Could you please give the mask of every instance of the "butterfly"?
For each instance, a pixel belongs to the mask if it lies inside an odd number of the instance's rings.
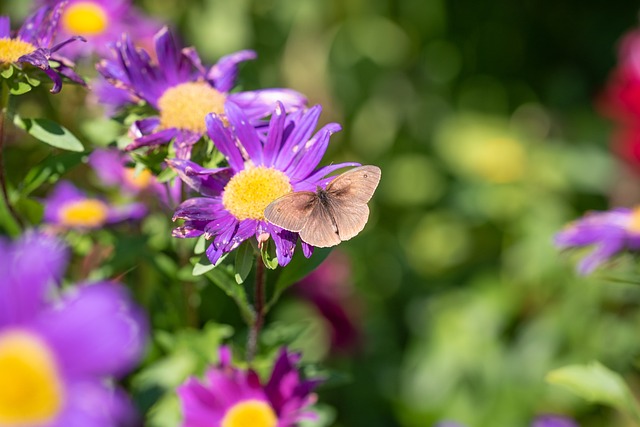
[[[354,168],[336,177],[323,189],[318,187],[316,192],[308,191],[293,192],[280,197],[269,204],[264,211],[264,215],[267,221],[288,231],[299,233],[301,240],[314,247],[330,247],[352,238],[362,231],[368,221],[369,211],[367,203],[372,197],[381,177],[381,171],[379,167],[371,165],[367,165]]]

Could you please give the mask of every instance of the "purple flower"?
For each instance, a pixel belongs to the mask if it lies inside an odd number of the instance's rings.
[[[209,136],[227,160],[229,166],[216,169],[206,169],[188,160],[172,159],[166,160],[184,182],[203,196],[186,200],[176,210],[173,219],[184,219],[186,223],[172,232],[175,237],[188,238],[203,235],[213,243],[205,250],[209,260],[215,264],[223,254],[230,252],[251,236],[255,236],[259,243],[266,241],[270,236],[274,240],[278,262],[282,266],[287,265],[292,258],[298,235],[268,223],[264,217],[264,208],[277,198],[292,191],[315,190],[318,186],[325,187],[330,180],[326,175],[336,170],[357,163],[342,163],[316,169],[327,148],[331,134],[341,129],[337,123],[329,123],[312,136],[321,111],[320,106],[286,115],[283,103],[278,103],[272,114],[266,135],[254,128],[244,110],[233,103],[226,103],[224,118],[213,113],[207,116],[207,127]],[[310,257],[313,247],[303,242],[302,247],[305,256]]]
[[[141,147],[152,147],[174,141],[177,158],[189,158],[192,146],[206,133],[205,116],[209,113],[223,114],[226,103],[232,102],[243,109],[250,123],[255,124],[270,114],[276,101],[281,102],[290,111],[305,108],[306,98],[297,92],[286,89],[271,89],[229,93],[234,88],[239,63],[256,58],[255,52],[248,50],[241,51],[225,56],[209,69],[205,68],[194,48],[180,48],[167,28],[163,28],[155,37],[155,51],[157,64],[145,50],[137,49],[129,37],[125,36],[115,44],[115,59],[105,59],[98,64],[97,69],[112,87],[99,86],[99,94],[103,103],[117,103],[116,108],[137,104],[140,99],[155,109],[158,115],[135,122],[130,130],[135,139],[125,150],[131,150]]]
[[[626,249],[636,250],[640,249],[640,209],[618,208],[609,211],[588,213],[582,218],[569,224],[566,228],[558,233],[555,237],[555,245],[562,248],[580,247],[590,245],[595,245],[594,250],[579,263],[578,270],[580,274],[588,274],[601,264],[620,252]]]
[[[178,388],[178,394],[182,405],[184,417],[183,427],[235,426],[272,427],[292,427],[305,418],[313,418],[314,414],[306,409],[315,402],[315,396],[312,392],[319,382],[318,380],[301,380],[295,365],[299,362],[300,356],[282,349],[277,358],[268,382],[264,386],[254,370],[240,370],[231,365],[231,352],[224,346],[220,351],[220,366],[209,370],[206,374],[204,382],[200,382],[195,378],[191,378]]]
[[[571,419],[564,417],[556,415],[543,415],[537,417],[532,424],[531,427],[579,427],[577,423]]]
[[[131,302],[124,288],[114,283],[81,284],[75,287],[69,292],[61,294],[55,284],[61,281],[68,257],[65,248],[56,239],[40,234],[28,233],[14,243],[0,239],[0,269],[3,275],[0,285],[0,425],[63,427],[69,426],[110,427],[131,421],[132,410],[122,391],[112,385],[111,378],[124,374],[136,364],[144,349],[146,325],[140,311]]]
[[[73,36],[82,36],[88,43],[76,44],[67,51],[72,58],[83,56],[89,56],[95,53],[104,56],[110,53],[107,43],[116,41],[123,33],[127,33],[138,45],[145,45],[150,43],[154,34],[160,29],[160,24],[153,21],[146,17],[132,5],[130,0],[68,0],[67,4],[62,13],[61,17],[59,38],[67,38]],[[57,4],[60,0],[40,0],[41,4],[52,6]]]
[[[88,229],[99,228],[105,225],[132,219],[138,219],[146,215],[146,208],[140,203],[134,203],[116,206],[112,206],[100,199],[89,197],[69,182],[63,180],[57,184],[48,198],[44,200],[45,207],[44,216],[44,222],[66,228]]]
[[[54,7],[43,7],[27,18],[15,36],[11,36],[9,16],[0,16],[0,70],[12,65],[21,68],[26,64],[32,65],[44,71],[54,83],[51,93],[56,93],[60,91],[62,86],[62,75],[80,84],[85,83],[72,69],[73,64],[65,58],[55,54],[60,48],[81,37],[71,37],[53,46],[53,40],[65,2],[61,2]],[[51,68],[50,63],[54,63],[55,67]]]

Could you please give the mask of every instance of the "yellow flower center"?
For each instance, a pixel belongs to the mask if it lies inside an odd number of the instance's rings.
[[[4,37],[6,38],[0,38],[0,63],[15,63],[21,56],[32,53],[36,50],[35,46],[29,43],[19,39],[14,39]]]
[[[207,82],[186,82],[170,88],[165,91],[158,101],[160,113],[160,125],[162,129],[175,128],[202,133],[206,132],[205,118],[208,113],[215,113],[220,114],[224,113],[224,103],[226,99],[225,95],[213,88]]]
[[[273,201],[277,198],[291,192],[292,187],[286,174],[278,170],[269,168],[262,166],[246,169],[234,175],[224,189],[222,200],[224,207],[239,220],[249,219],[264,220],[264,209]]]
[[[260,400],[247,400],[236,404],[227,411],[221,423],[221,427],[276,427],[278,419],[274,411],[268,403]]]
[[[150,170],[144,169],[138,171],[134,168],[125,168],[124,174],[124,178],[127,183],[136,189],[141,190],[148,187],[151,182],[153,176]]]
[[[629,222],[627,226],[627,231],[632,232],[630,233],[640,234],[640,207],[635,207],[632,212],[631,215]]]
[[[37,337],[25,331],[11,330],[0,333],[0,426],[21,426],[41,424],[47,424],[55,418],[62,408],[63,404],[63,388],[57,365],[53,355],[47,345]]]
[[[86,199],[72,202],[71,202],[61,208],[59,215],[59,219],[62,224],[69,227],[79,227],[92,228],[101,226],[105,223],[108,213],[108,206],[103,202],[96,199]]]
[[[105,10],[99,5],[90,1],[85,1],[72,4],[66,7],[62,17],[62,25],[68,33],[76,35],[93,36],[103,33],[108,24],[108,16]]]

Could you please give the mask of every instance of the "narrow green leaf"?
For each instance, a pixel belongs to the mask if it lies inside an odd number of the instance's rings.
[[[37,139],[54,147],[70,151],[81,152],[85,150],[81,143],[72,133],[62,126],[53,121],[46,119],[23,119],[16,115],[14,121],[15,125],[23,129]]]
[[[253,247],[250,242],[246,241],[236,250],[235,267],[235,279],[238,284],[242,284],[246,279],[250,272],[253,265],[254,257]]]
[[[70,169],[81,163],[85,155],[84,153],[66,152],[58,155],[51,155],[28,172],[22,184],[21,195],[26,196],[38,188],[46,182],[52,183],[57,181],[60,177]]]
[[[193,276],[199,276],[204,274],[214,269],[215,265],[210,262],[204,253],[198,260],[195,264],[192,271]]]
[[[234,300],[238,307],[243,318],[247,324],[253,324],[255,321],[255,312],[252,306],[249,302],[247,298],[246,292],[243,286],[236,283],[234,275],[227,266],[221,266],[220,268],[216,268],[211,270],[206,273],[206,277],[213,283],[221,289]]]
[[[315,248],[313,255],[309,258],[304,257],[301,250],[296,251],[292,260],[281,272],[276,281],[273,294],[267,306],[267,310],[271,308],[277,301],[281,295],[285,290],[305,277],[320,265],[328,256],[331,252],[332,248]]]
[[[158,182],[163,183],[167,182],[176,177],[177,177],[177,173],[172,169],[170,168],[166,168],[160,172],[156,178]]]
[[[587,365],[572,365],[563,367],[552,371],[547,374],[546,380],[550,383],[562,386],[582,398],[591,402],[609,405],[617,408],[626,412],[633,413],[634,409],[629,390],[627,386],[620,375],[604,366],[598,362],[593,362]]]

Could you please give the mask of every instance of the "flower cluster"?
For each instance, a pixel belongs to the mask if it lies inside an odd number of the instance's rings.
[[[6,16],[0,16],[0,71],[12,66],[22,69],[26,66],[33,66],[42,70],[55,83],[50,92],[55,93],[60,92],[62,85],[62,75],[80,84],[85,83],[73,70],[73,64],[65,57],[58,54],[59,50],[72,42],[82,38],[77,36],[67,38],[54,45],[54,39],[60,18],[64,9],[65,2],[58,2],[54,7],[42,7],[26,19],[20,29],[13,36],[10,27],[10,19]]]
[[[14,243],[0,239],[0,269],[3,275],[0,285],[0,425],[22,426],[33,425],[60,426],[78,425],[93,426],[115,426],[132,417],[130,406],[120,390],[104,380],[124,374],[133,367],[140,357],[144,348],[146,329],[144,318],[120,285],[107,282],[77,285],[72,291],[60,294],[57,285],[61,281],[68,257],[66,249],[59,241],[42,234],[30,233]]]
[[[302,380],[295,366],[301,357],[282,349],[279,353],[268,381],[264,385],[254,370],[241,370],[232,366],[230,350],[224,346],[220,351],[220,365],[206,372],[204,384],[195,378],[190,379],[177,390],[182,403],[184,418],[183,427],[201,427],[214,425],[233,427],[251,426],[256,427],[292,427],[302,420],[315,417],[313,413],[307,410],[309,405],[315,402],[315,396],[312,392],[319,382],[318,380]]]

